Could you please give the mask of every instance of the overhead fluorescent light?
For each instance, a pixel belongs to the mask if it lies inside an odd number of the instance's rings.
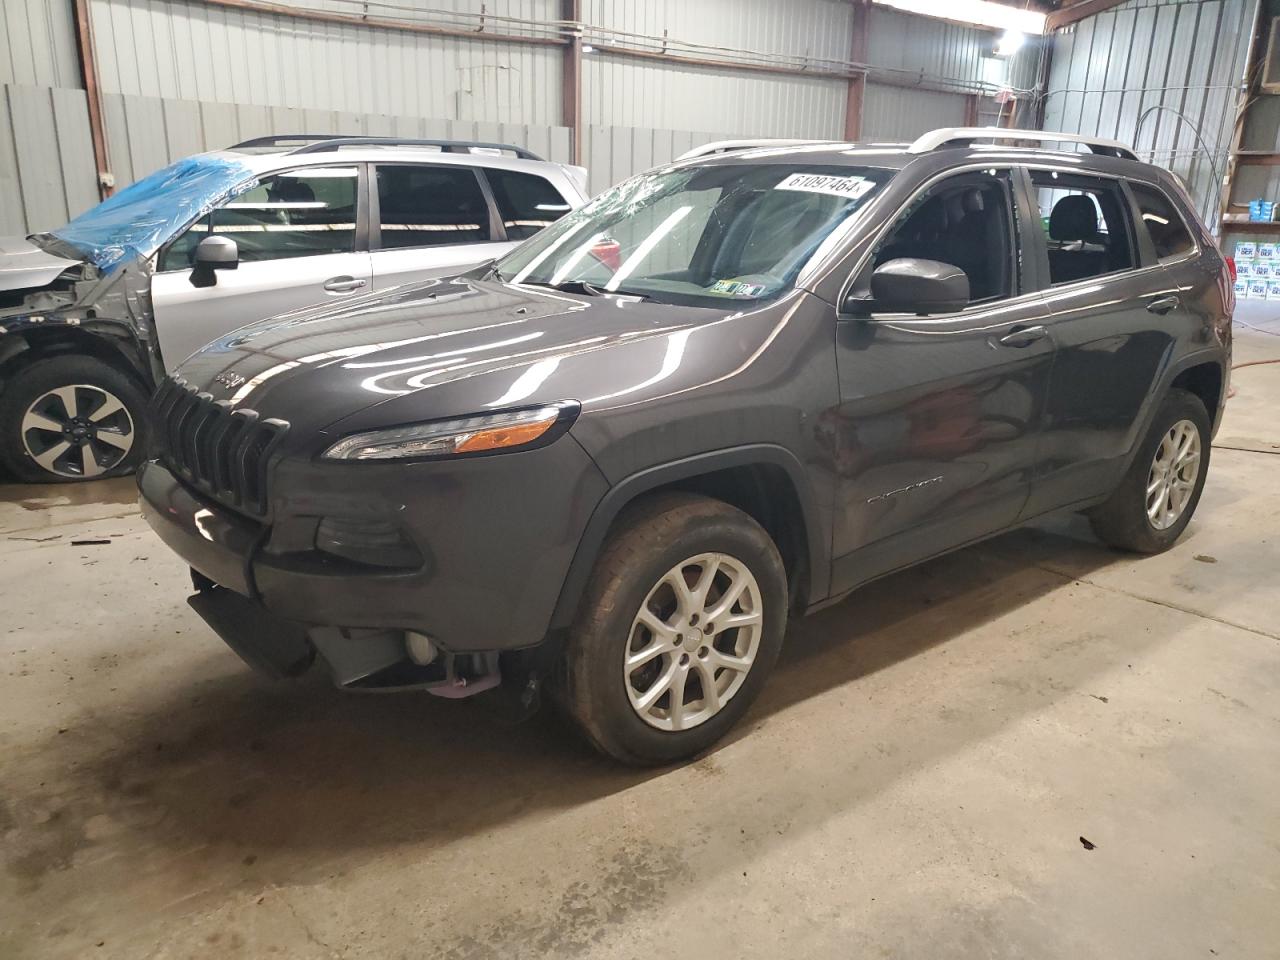
[[[1027,38],[1024,33],[1014,30],[1006,30],[1000,38],[995,49],[995,56],[1003,58],[1015,55],[1023,46]]]
[[[1032,10],[1020,9],[987,0],[873,0],[877,3],[912,13],[1025,34],[1041,34],[1045,32],[1046,14]]]

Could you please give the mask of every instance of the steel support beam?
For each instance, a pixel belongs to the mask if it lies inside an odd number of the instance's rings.
[[[849,141],[856,141],[861,139],[867,77],[865,72],[862,72],[848,78],[844,131],[844,138]],[[868,46],[868,27],[870,0],[854,0],[851,13],[850,61],[860,64],[866,62]]]
[[[1081,0],[1081,1],[1048,14],[1045,29],[1047,35],[1060,28],[1114,8],[1128,0]]]
[[[97,176],[97,186],[100,198],[105,200],[112,194],[114,185],[110,169],[100,93],[94,56],[94,41],[88,0],[74,0],[74,10],[76,25],[76,44],[81,77],[86,96],[91,139]]]
[[[584,153],[582,130],[582,81],[583,43],[581,27],[581,0],[562,0],[562,19],[574,25],[562,54],[562,90],[561,123],[571,130],[571,163],[581,166]]]

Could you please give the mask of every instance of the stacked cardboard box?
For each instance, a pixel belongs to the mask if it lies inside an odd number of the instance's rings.
[[[1257,243],[1250,241],[1240,241],[1235,244],[1234,255],[1237,273],[1235,291],[1237,298],[1280,300],[1280,245],[1271,242]]]

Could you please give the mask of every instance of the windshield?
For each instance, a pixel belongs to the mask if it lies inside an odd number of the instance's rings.
[[[820,244],[867,202],[895,171],[850,166],[779,164],[722,164],[655,171],[625,181],[520,246],[496,265],[496,276],[503,281],[544,285],[590,293],[607,292],[638,294],[659,301],[692,305],[715,305],[774,297],[788,288]]]
[[[206,213],[224,200],[254,185],[253,171],[241,161],[214,155],[201,155],[184,159],[136,182],[52,233],[53,237],[68,244],[105,272],[132,258],[149,256],[183,226]]]

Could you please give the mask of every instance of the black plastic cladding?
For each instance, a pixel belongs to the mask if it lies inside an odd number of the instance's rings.
[[[227,401],[214,401],[209,393],[200,393],[180,378],[169,378],[162,384],[153,401],[151,409],[158,459],[190,484],[219,502],[248,515],[261,518],[267,514],[267,467],[270,455],[289,429],[289,423],[278,419],[260,419],[256,412],[248,409],[233,409]]]

